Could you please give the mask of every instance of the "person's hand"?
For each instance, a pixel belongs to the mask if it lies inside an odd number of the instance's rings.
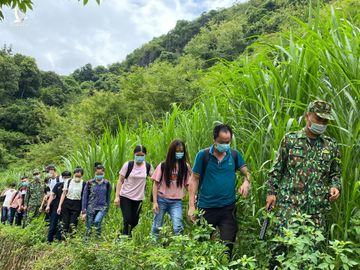
[[[39,207],[39,212],[42,212],[43,211],[43,207]]]
[[[24,206],[23,209],[24,211],[28,211],[26,210],[30,209],[30,207]]]
[[[339,197],[340,193],[338,189],[334,187],[330,189],[330,201],[332,201],[332,202],[337,200]]]
[[[85,221],[86,217],[86,213],[82,213],[84,214],[81,214],[81,220],[84,221]]]
[[[157,202],[153,202],[153,210],[154,214],[158,214],[159,212],[159,207]]]
[[[272,206],[274,208],[276,204],[276,196],[274,195],[268,195],[266,199],[266,207],[268,210],[269,206]]]
[[[120,197],[118,197],[114,199],[114,202],[115,206],[120,207]]]
[[[245,180],[238,190],[238,191],[243,197],[247,197],[249,192],[250,184],[251,183],[247,180]]]
[[[188,212],[188,218],[194,223],[196,222],[196,218],[195,214],[196,208],[194,206],[190,206],[192,207],[189,207]]]
[[[48,213],[50,212],[50,207],[48,205],[45,209],[45,212]]]
[[[61,213],[61,207],[58,207],[57,210],[57,214],[60,215]]]

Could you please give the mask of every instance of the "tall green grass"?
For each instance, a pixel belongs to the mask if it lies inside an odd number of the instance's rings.
[[[312,22],[307,24],[299,21],[299,29],[282,35],[277,39],[264,39],[253,45],[249,53],[232,62],[223,61],[210,69],[200,82],[206,87],[203,101],[197,104],[190,110],[185,111],[174,105],[173,110],[166,115],[161,123],[139,123],[138,128],[129,129],[127,125],[119,123],[119,131],[114,135],[108,131],[99,139],[83,145],[69,157],[64,160],[67,167],[72,168],[78,164],[86,168],[89,178],[94,161],[103,161],[107,169],[107,176],[115,183],[119,169],[125,161],[132,158],[132,149],[137,144],[144,144],[148,149],[148,159],[154,166],[165,158],[168,144],[176,137],[185,140],[192,162],[199,149],[209,146],[212,142],[212,128],[216,122],[226,122],[231,124],[235,131],[234,146],[241,150],[253,176],[252,194],[249,200],[241,203],[239,207],[256,222],[257,214],[264,204],[265,194],[264,188],[267,178],[267,173],[281,139],[286,132],[298,130],[305,125],[303,114],[309,101],[319,98],[330,101],[334,107],[335,119],[327,130],[328,135],[338,139],[342,154],[342,188],[340,200],[333,206],[331,214],[331,238],[348,240],[351,217],[360,206],[359,179],[360,141],[359,137],[360,125],[359,99],[360,95],[360,29],[338,13],[331,9],[327,18],[316,16]],[[142,233],[150,233],[151,216],[149,202],[145,202],[145,214],[138,230]],[[109,223],[112,228],[118,227],[122,217],[117,213],[115,219],[110,212]],[[242,215],[240,222],[248,218]]]

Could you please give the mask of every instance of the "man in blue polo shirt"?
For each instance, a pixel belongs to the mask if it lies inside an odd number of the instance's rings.
[[[230,255],[235,241],[237,230],[237,225],[235,213],[236,211],[235,203],[236,199],[236,172],[239,171],[244,175],[244,181],[238,191],[242,196],[247,197],[250,185],[250,176],[243,158],[239,152],[230,148],[230,144],[233,134],[231,127],[227,125],[222,124],[216,126],[213,131],[214,143],[210,148],[201,150],[196,157],[192,175],[190,179],[188,188],[189,192],[189,206],[188,215],[194,223],[196,219],[194,214],[196,209],[195,200],[196,193],[198,196],[197,207],[205,212],[203,216],[207,222],[220,230],[220,237],[226,244],[229,247]]]

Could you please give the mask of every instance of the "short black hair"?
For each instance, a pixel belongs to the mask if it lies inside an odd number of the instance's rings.
[[[77,166],[74,170],[74,174],[78,172],[82,173],[80,174],[83,175],[84,173],[84,171],[82,167],[81,166]]]
[[[71,177],[71,175],[72,175],[70,171],[63,171],[61,175],[63,176],[61,177]]]
[[[9,185],[9,186],[13,188],[16,187],[16,182],[15,184],[14,182]]]
[[[230,132],[231,138],[232,140],[233,134],[232,128],[229,125],[225,124],[218,124],[220,125],[216,125],[213,130],[213,137],[215,141],[218,138],[219,134],[221,131],[224,132]]]
[[[147,153],[147,150],[145,146],[141,145],[137,145],[134,150],[134,154],[139,152],[143,152],[146,156]]]

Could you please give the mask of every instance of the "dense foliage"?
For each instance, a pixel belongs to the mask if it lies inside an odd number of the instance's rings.
[[[37,269],[50,269],[61,266],[70,269],[214,269],[266,269],[274,242],[279,242],[287,247],[288,254],[277,258],[283,269],[299,269],[300,264],[305,269],[357,269],[360,255],[360,183],[359,178],[360,164],[360,102],[360,33],[357,1],[336,1],[330,5],[304,5],[304,1],[251,1],[247,4],[208,14],[208,20],[193,38],[190,23],[180,23],[170,35],[187,28],[189,41],[183,46],[181,42],[146,64],[138,63],[146,53],[142,48],[122,63],[106,67],[84,66],[69,76],[58,76],[54,73],[38,71],[31,58],[13,55],[5,47],[0,57],[1,72],[6,71],[11,80],[1,81],[0,88],[3,103],[0,112],[1,122],[0,160],[5,171],[2,178],[12,182],[20,167],[22,171],[51,162],[56,162],[64,170],[80,165],[85,168],[85,178],[90,178],[94,161],[102,160],[107,168],[106,175],[114,183],[121,165],[132,156],[132,148],[139,143],[146,145],[149,153],[147,159],[155,165],[164,159],[169,142],[175,138],[185,139],[192,162],[198,150],[212,144],[211,129],[217,121],[230,123],[236,132],[232,145],[242,151],[252,174],[252,188],[250,198],[237,201],[239,231],[233,261],[229,263],[223,255],[223,246],[215,239],[197,241],[200,237],[209,239],[208,226],[195,227],[188,222],[184,236],[172,238],[167,221],[160,244],[154,244],[149,236],[152,217],[149,198],[145,199],[140,222],[131,240],[119,237],[122,221],[120,211],[112,206],[105,222],[103,237],[99,243],[91,242],[84,248],[82,236],[85,229],[80,225],[78,236],[63,244],[44,245],[44,224],[39,220],[23,231],[1,226],[0,238],[16,248],[22,246],[29,249],[37,258],[22,253],[18,256]],[[324,234],[310,226],[306,217],[299,216],[296,223],[282,236],[263,242],[257,240],[263,210],[268,169],[283,135],[304,126],[303,114],[308,102],[318,97],[332,102],[336,118],[326,132],[339,142],[342,154],[342,190],[340,200],[333,205],[330,215],[328,231]],[[153,46],[155,56],[162,37],[143,46]],[[278,22],[275,27],[268,28],[271,22]],[[297,17],[289,20],[289,14]],[[130,64],[129,59],[136,59]]]

